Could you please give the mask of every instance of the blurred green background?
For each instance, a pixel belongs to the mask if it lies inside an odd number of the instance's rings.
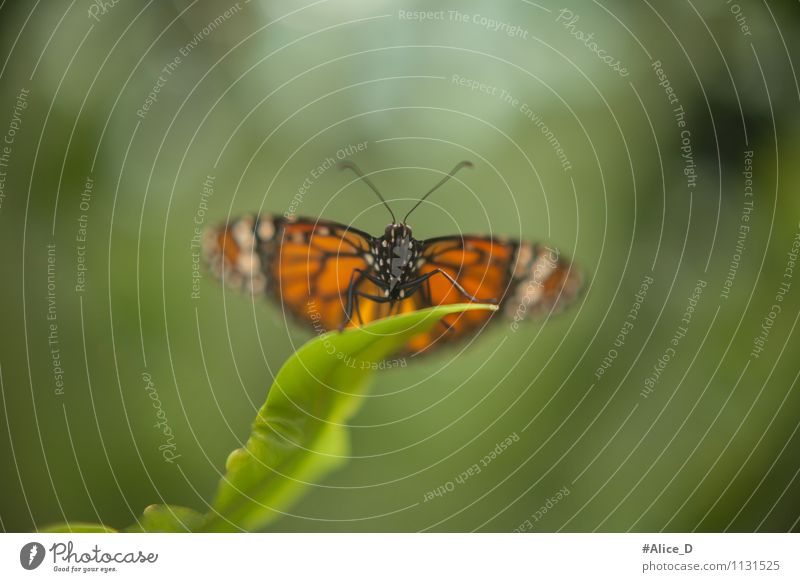
[[[352,461],[310,490],[272,529],[278,531],[755,531],[797,531],[800,514],[797,331],[800,286],[791,253],[800,227],[797,47],[800,13],[795,3],[573,1],[567,7],[549,2],[280,1],[91,3],[80,0],[69,3],[0,3],[0,133],[4,133],[0,222],[4,277],[0,286],[1,472],[0,525],[6,531],[31,530],[55,521],[84,520],[125,527],[150,503],[167,502],[206,510],[229,452],[240,445],[279,365],[310,336],[265,300],[227,293],[204,272],[195,300],[191,242],[196,220],[206,226],[246,212],[284,213],[295,202],[299,215],[322,216],[380,234],[389,218],[365,186],[336,171],[311,172],[343,147],[366,144],[350,157],[369,172],[399,212],[461,158],[476,163],[416,212],[411,222],[418,239],[462,232],[492,233],[551,242],[587,272],[589,285],[580,302],[562,315],[511,330],[507,321],[490,327],[472,343],[376,375],[373,392],[352,422]],[[699,279],[706,283],[683,337],[671,345]],[[643,280],[653,279],[635,320],[628,317]],[[519,439],[483,467],[480,461],[510,434]],[[666,352],[671,357],[650,393],[645,385]],[[144,375],[151,378],[163,410],[158,418]],[[752,197],[746,193],[746,163],[752,151]],[[477,463],[483,470],[461,483],[455,478]],[[203,184],[212,176],[213,194],[203,208]],[[605,54],[623,64],[624,76],[601,60]],[[54,355],[63,371],[63,391],[55,384]],[[681,106],[686,127],[678,127],[674,108]],[[165,443],[177,458],[167,463]]]

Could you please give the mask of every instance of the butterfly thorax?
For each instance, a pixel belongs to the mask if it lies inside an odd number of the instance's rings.
[[[386,227],[384,235],[376,239],[377,246],[375,248],[376,268],[378,276],[385,283],[384,294],[391,299],[403,299],[406,294],[405,286],[413,279],[420,243],[413,238],[411,228],[405,224],[391,224]]]

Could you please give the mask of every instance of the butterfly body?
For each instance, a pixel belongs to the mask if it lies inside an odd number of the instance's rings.
[[[416,257],[416,250],[419,246],[418,242],[414,240],[410,227],[404,224],[393,223],[386,227],[385,234],[376,241],[375,252],[378,259],[380,278],[386,286],[384,295],[391,300],[398,300],[404,297],[406,288],[412,280],[414,265]]]

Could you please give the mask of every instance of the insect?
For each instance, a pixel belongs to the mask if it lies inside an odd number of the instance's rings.
[[[364,324],[393,314],[404,313],[435,305],[468,302],[493,303],[516,324],[523,319],[560,310],[578,297],[582,276],[559,252],[543,245],[518,240],[477,235],[446,236],[423,240],[415,239],[407,218],[426,198],[471,162],[463,161],[456,166],[416,202],[401,222],[397,220],[393,211],[371,180],[352,162],[341,163],[339,168],[352,170],[375,193],[393,218],[380,237],[336,222],[306,218],[290,218],[268,214],[244,216],[205,231],[204,255],[209,268],[230,287],[271,296],[296,318],[318,330],[337,330]],[[412,339],[403,352],[415,355],[470,336],[498,314],[481,310],[448,315],[433,329]]]

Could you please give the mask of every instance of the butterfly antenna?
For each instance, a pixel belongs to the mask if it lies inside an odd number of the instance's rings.
[[[403,223],[406,223],[409,215],[431,194],[451,178],[459,171],[463,168],[468,167],[473,167],[473,164],[469,161],[465,161],[460,162],[443,178],[432,188],[427,193],[423,195],[407,214],[404,218]]]
[[[396,223],[396,219],[394,214],[387,202],[369,178],[360,170],[356,164],[350,161],[344,161],[337,166],[341,170],[348,169],[352,170],[355,174],[371,188],[386,207],[391,214],[393,223]]]

